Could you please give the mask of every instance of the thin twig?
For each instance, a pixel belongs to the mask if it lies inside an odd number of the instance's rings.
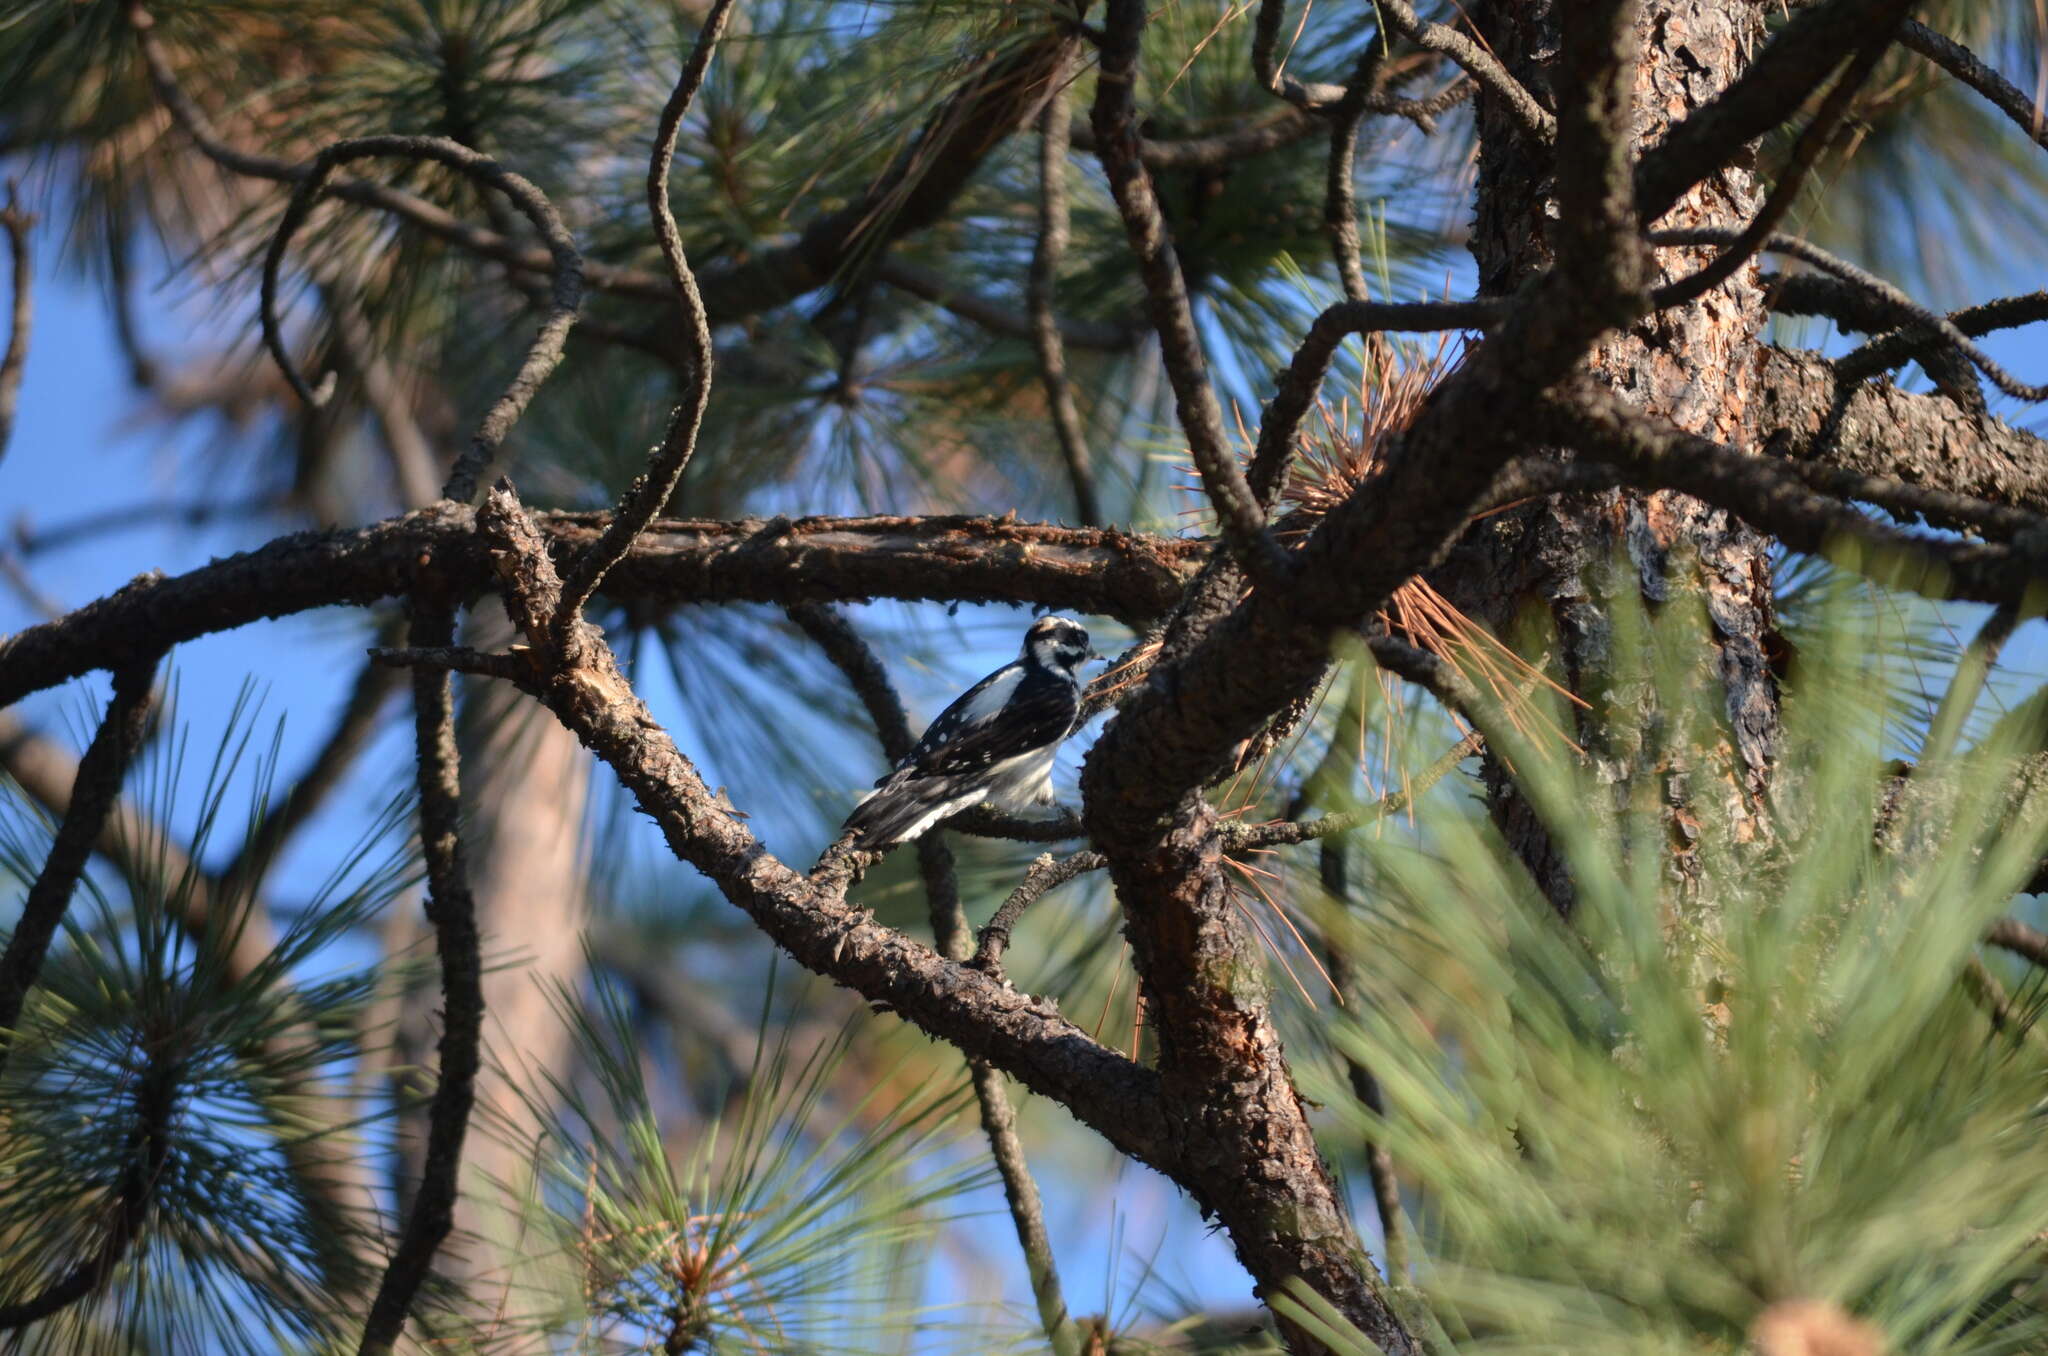
[[[579,308],[584,285],[582,257],[561,218],[544,193],[526,179],[456,141],[445,137],[382,135],[343,140],[323,149],[297,184],[266,253],[261,282],[261,317],[265,344],[295,392],[314,409],[324,403],[324,396],[310,388],[285,347],[276,312],[277,279],[289,241],[311,212],[336,169],[355,160],[387,156],[439,163],[505,195],[526,216],[546,243],[553,265],[550,309],[513,378],[485,412],[469,444],[458,459],[443,490],[443,497],[466,503],[475,493],[478,481],[532,397],[559,362]]]
[[[1549,142],[1556,136],[1557,124],[1555,117],[1542,107],[1523,85],[1483,46],[1446,25],[1422,20],[1408,0],[1374,0],[1380,13],[1396,30],[1426,50],[1440,52],[1462,67],[1478,84],[1501,99],[1513,118],[1539,142]]]
[[[561,609],[554,622],[557,643],[568,645],[577,634],[582,609],[609,570],[628,554],[634,539],[665,508],[693,454],[712,383],[715,358],[708,314],[689,264],[669,200],[670,170],[681,123],[702,83],[736,0],[715,0],[661,115],[646,179],[646,199],[656,235],[682,315],[686,362],[683,396],[670,416],[662,443],[650,459],[648,470],[627,488],[605,533],[571,564],[565,576]]]
[[[1055,285],[1069,235],[1069,211],[1066,175],[1071,112],[1065,69],[1061,70],[1040,119],[1038,233],[1027,281],[1027,298],[1033,343],[1055,433],[1072,489],[1079,522],[1092,526],[1103,522],[1085,430],[1068,381],[1064,347],[1054,304]]]
[[[1332,253],[1346,298],[1360,303],[1370,299],[1362,262],[1354,186],[1357,138],[1366,112],[1366,100],[1376,89],[1384,47],[1376,34],[1359,58],[1351,78],[1329,119],[1330,151],[1327,159],[1324,216]]]
[[[392,1351],[439,1247],[452,1228],[465,1137],[474,1097],[484,1011],[479,937],[460,833],[459,758],[455,740],[452,683],[447,672],[419,667],[413,677],[421,847],[428,883],[427,912],[436,932],[444,1010],[437,1084],[431,1105],[425,1163],[405,1229],[380,1282],[359,1346],[359,1356]],[[449,602],[419,596],[415,600],[411,640],[424,649],[448,647],[454,637],[454,606]]]
[[[29,234],[36,218],[17,207],[14,183],[8,182],[6,207],[0,209],[0,229],[7,237],[11,261],[11,323],[7,348],[0,358],[0,458],[4,458],[11,438],[27,356],[33,315],[32,274]]]
[[[1052,890],[1085,873],[1105,867],[1108,859],[1101,852],[1085,849],[1057,859],[1047,852],[1036,858],[1023,879],[982,929],[970,965],[998,978],[1002,977],[1001,958],[1016,924],[1027,909]]]
[[[1286,13],[1286,0],[1261,0],[1255,19],[1251,55],[1253,71],[1258,83],[1269,92],[1302,110],[1312,112],[1329,109],[1343,102],[1347,95],[1346,87],[1319,82],[1305,83],[1281,70],[1277,58],[1277,48]],[[1379,33],[1367,40],[1367,51],[1380,50],[1384,45]]]
[[[461,673],[497,678],[522,686],[531,683],[532,667],[511,654],[490,653],[459,645],[442,646],[413,646],[371,649],[368,653],[372,663],[393,668],[407,668],[446,673]]]
[[[127,770],[143,742],[153,701],[154,661],[120,668],[113,676],[113,693],[100,726],[80,763],[69,800],[46,861],[28,891],[0,962],[0,1069],[4,1069],[13,1033],[18,1029],[21,1012],[79,880],[113,810]]]

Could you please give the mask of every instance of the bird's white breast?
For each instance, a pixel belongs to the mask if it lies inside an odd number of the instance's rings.
[[[992,768],[985,799],[1006,810],[1017,810],[1050,803],[1054,799],[1051,784],[1051,777],[1058,747],[1056,743],[1003,761]]]

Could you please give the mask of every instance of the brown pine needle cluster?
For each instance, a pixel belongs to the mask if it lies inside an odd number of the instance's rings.
[[[1320,405],[1321,435],[1303,434],[1282,499],[1302,516],[1301,532],[1369,482],[1378,471],[1384,450],[1413,423],[1432,391],[1455,369],[1463,355],[1449,334],[1440,338],[1433,348],[1397,346],[1378,335],[1370,336],[1355,411],[1350,401]],[[1540,732],[1581,752],[1576,742],[1531,697],[1539,684],[1578,706],[1586,705],[1464,613],[1418,575],[1397,589],[1378,619],[1392,633],[1450,663],[1473,684],[1490,694],[1510,723],[1527,736]]]

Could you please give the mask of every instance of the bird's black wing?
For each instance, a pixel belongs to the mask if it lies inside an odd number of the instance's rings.
[[[890,778],[943,776],[976,771],[1057,741],[1070,731],[1079,708],[1079,694],[1075,685],[1055,675],[1033,670],[1020,661],[997,671],[967,691],[936,718]]]

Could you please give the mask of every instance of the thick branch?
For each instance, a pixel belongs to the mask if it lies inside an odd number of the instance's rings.
[[[1887,379],[1859,384],[1845,391],[1838,384],[1833,366],[1821,354],[1762,347],[1752,412],[1764,449],[1791,462],[1825,466],[1989,501],[2048,517],[2048,441],[1990,418],[1977,418],[1943,397],[1905,393]],[[1929,511],[1927,520],[1941,526],[1959,526],[1960,522]]]
[[[1169,609],[1209,544],[1094,529],[1069,529],[971,517],[663,521],[654,525],[606,580],[607,597],[652,603],[849,601],[880,597],[1028,604],[1112,616],[1140,625]],[[149,574],[63,618],[0,638],[0,709],[34,692],[99,669],[136,662],[177,643],[261,620],[333,605],[363,605],[409,593],[421,581],[463,596],[485,588],[491,576],[467,507],[442,504],[365,528],[296,534],[174,577]],[[604,515],[542,515],[539,526],[558,556],[594,540]]]

